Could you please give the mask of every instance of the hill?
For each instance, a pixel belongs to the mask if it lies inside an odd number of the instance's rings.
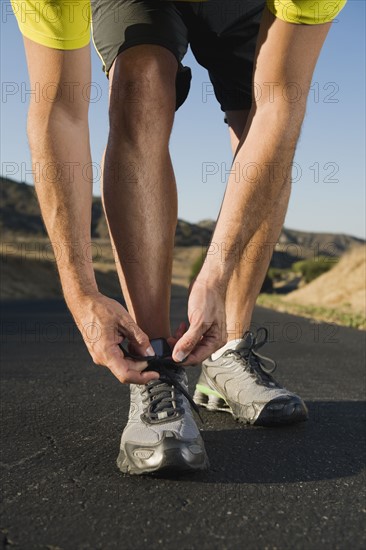
[[[304,305],[310,305],[356,311],[361,314],[365,314],[366,304],[366,289],[365,285],[366,277],[366,247],[362,246],[353,249],[344,255],[340,261],[329,272],[325,273],[304,287],[288,294],[283,301]]]
[[[3,240],[17,239],[37,237],[45,237],[46,234],[35,192],[34,187],[29,185],[0,177],[0,225]],[[289,267],[296,260],[312,257],[318,254],[338,257],[355,245],[365,243],[362,239],[346,235],[305,232],[284,228],[276,247],[272,263],[273,267]],[[208,246],[210,242],[215,225],[214,220],[204,220],[196,224],[178,220],[175,241],[176,247]],[[101,201],[99,197],[94,197],[92,208],[92,239],[108,239],[108,232]]]
[[[19,183],[15,181],[1,177],[0,182],[0,226],[3,240],[13,238],[46,237],[46,231],[42,219],[34,187],[24,183]],[[208,246],[213,231],[205,228],[198,225],[179,220],[176,233],[176,246]],[[92,239],[108,239],[108,231],[100,197],[93,197],[92,210]]]

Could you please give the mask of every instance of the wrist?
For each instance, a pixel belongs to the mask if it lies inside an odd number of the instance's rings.
[[[217,287],[222,289],[226,289],[228,285],[237,262],[239,253],[238,246],[233,240],[224,236],[220,237],[214,235],[213,240],[208,250],[202,267],[197,277],[200,281],[205,282],[211,286]]]
[[[79,281],[77,282],[62,284],[64,297],[67,304],[70,309],[75,305],[86,299],[94,299],[101,295],[100,294],[97,285],[95,281],[86,282],[80,283]]]
[[[194,281],[194,284],[202,285],[209,289],[215,290],[221,294],[225,296],[227,286],[227,282],[225,274],[219,270],[208,268],[204,265],[200,272]]]

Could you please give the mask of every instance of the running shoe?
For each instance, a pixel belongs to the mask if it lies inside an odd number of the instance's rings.
[[[194,396],[195,403],[211,411],[222,411],[231,413],[235,419],[247,424],[267,426],[296,423],[307,420],[308,416],[307,407],[301,398],[294,393],[288,391],[271,376],[276,367],[275,361],[258,353],[258,349],[262,347],[268,340],[268,331],[263,326],[255,333],[248,331],[234,349],[226,349],[221,356],[215,360],[210,357],[202,363],[202,370]],[[268,369],[267,363],[271,363],[271,369]]]
[[[170,359],[171,351],[167,342],[162,339],[157,339],[151,342],[155,350],[160,346],[160,355],[148,360],[148,369],[159,372],[161,378],[149,382],[145,385],[130,384],[130,395],[131,399],[128,422],[122,434],[120,450],[117,460],[117,465],[122,472],[132,474],[145,474],[164,471],[194,471],[207,469],[209,464],[203,441],[191,411],[190,404],[197,410],[198,409],[188,392],[188,382],[184,368]]]

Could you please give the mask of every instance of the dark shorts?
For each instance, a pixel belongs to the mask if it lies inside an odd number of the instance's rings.
[[[198,63],[207,69],[212,83],[215,95],[223,111],[249,109],[252,101],[252,78],[255,49],[261,16],[266,0],[209,0],[205,2],[174,2],[159,0],[91,0],[93,16],[93,34],[95,45],[103,62],[104,70],[107,74],[118,54],[131,47],[144,44],[162,45],[174,54],[179,64],[176,83],[177,97],[177,109],[183,104],[189,93],[191,74],[190,69],[181,65],[189,44]]]

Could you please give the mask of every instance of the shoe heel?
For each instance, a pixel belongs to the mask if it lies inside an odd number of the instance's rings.
[[[193,399],[195,403],[199,406],[203,407],[207,407],[208,406],[209,398],[208,396],[199,390],[196,389],[194,393]]]
[[[216,395],[210,394],[209,395],[204,393],[198,389],[196,389],[193,397],[194,401],[197,405],[205,408],[211,411],[218,411],[227,412],[231,413],[231,410],[223,398]]]
[[[214,395],[209,395],[208,398],[207,409],[213,411],[222,411],[223,409],[227,409],[227,405],[223,398],[218,397]]]

